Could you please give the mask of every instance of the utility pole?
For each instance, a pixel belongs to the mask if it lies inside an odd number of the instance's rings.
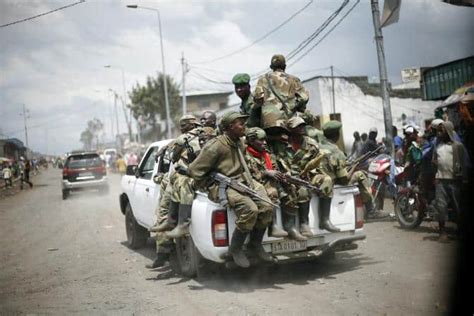
[[[119,126],[118,113],[117,106],[117,102],[118,96],[116,92],[114,91],[113,90],[114,98],[114,109],[116,120],[116,129],[117,135],[120,135]]]
[[[26,155],[27,157],[25,158],[28,158],[28,153],[29,146],[28,141],[27,121],[27,115],[29,112],[29,110],[25,108],[25,106],[23,103],[23,114],[22,114],[24,118],[24,122],[25,136],[26,148],[27,148],[25,156]]]
[[[333,67],[331,64],[330,68],[331,72],[332,90],[332,112],[334,115],[336,111],[335,106],[335,95],[334,82]]]
[[[184,58],[184,52],[182,52],[181,64],[182,66],[182,112],[183,116],[186,115],[187,111],[186,88],[185,87],[185,79],[187,71],[187,64]]]
[[[378,0],[371,0],[371,4],[375,34],[380,78],[381,93],[382,95],[385,130],[387,144],[390,150],[391,156],[394,157],[393,137],[392,130],[392,116],[390,102],[390,98],[388,88],[388,83],[386,65],[384,49],[383,44],[383,37],[381,28],[380,23],[380,16]]]

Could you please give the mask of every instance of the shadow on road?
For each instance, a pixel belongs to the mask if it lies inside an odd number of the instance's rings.
[[[207,265],[195,280],[199,285],[188,285],[189,290],[194,291],[210,289],[222,292],[248,293],[261,289],[283,289],[282,285],[289,284],[303,286],[315,281],[324,284],[325,280],[336,279],[338,274],[357,270],[364,266],[382,263],[359,253],[338,253],[334,259],[314,259],[310,261],[281,263],[273,265],[253,266],[247,269],[226,269],[223,265],[219,265],[211,263]],[[166,285],[174,285],[191,280],[181,276],[168,266],[153,270],[159,273],[156,277],[147,279],[148,280],[173,280]]]

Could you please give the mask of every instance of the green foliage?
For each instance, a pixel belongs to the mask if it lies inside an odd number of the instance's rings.
[[[152,127],[154,131],[158,132],[160,129],[158,119],[166,120],[166,115],[165,98],[163,80],[163,74],[159,72],[157,77],[152,77],[148,76],[145,85],[138,84],[134,87],[129,95],[130,95],[131,104],[129,105],[133,116],[143,122],[147,125]],[[170,76],[166,76],[167,81],[168,95],[170,110],[170,117],[173,122],[177,122],[180,114],[180,106],[179,87]]]
[[[104,126],[100,119],[95,118],[87,122],[87,126],[85,130],[82,132],[80,136],[80,140],[83,144],[84,148],[84,150],[91,150],[93,147],[93,142],[95,139],[96,143],[95,141],[96,148],[98,147],[99,137],[100,132],[102,131]]]

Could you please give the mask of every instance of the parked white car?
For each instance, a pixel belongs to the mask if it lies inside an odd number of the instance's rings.
[[[276,238],[265,235],[263,245],[265,251],[271,253],[279,260],[305,259],[317,257],[326,254],[332,254],[336,251],[352,250],[357,248],[355,241],[361,240],[366,237],[363,231],[363,206],[356,186],[335,186],[334,191],[334,196],[332,200],[330,220],[336,227],[340,228],[340,232],[333,233],[319,229],[318,204],[320,199],[316,196],[312,197],[310,205],[309,224],[314,235],[306,241],[297,241],[286,238]],[[210,261],[223,264],[231,260],[228,254],[228,247],[235,225],[236,216],[233,211],[209,200],[206,193],[198,191],[193,202],[192,215],[190,227],[190,235],[176,240],[176,257],[181,273],[190,277],[195,276],[203,263]],[[171,140],[163,140],[150,145],[138,166],[128,166],[127,173],[121,180],[122,192],[120,196],[120,205],[122,213],[124,214],[128,245],[135,249],[143,246],[150,235],[148,229],[155,224],[155,212],[160,196],[160,186],[153,181],[153,177],[159,172],[164,172],[168,170],[158,170],[159,165],[165,168],[170,164],[158,164],[155,160],[156,154],[161,147],[166,145]],[[281,215],[278,209],[277,220],[281,225]]]

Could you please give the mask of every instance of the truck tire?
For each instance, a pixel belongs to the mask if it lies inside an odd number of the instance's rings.
[[[144,246],[147,240],[150,235],[148,231],[143,227],[138,224],[134,216],[131,208],[130,203],[127,203],[125,214],[125,224],[127,239],[127,243],[129,248],[134,249],[138,249]]]
[[[177,259],[179,266],[179,272],[185,276],[191,278],[198,276],[201,268],[204,263],[204,260],[195,246],[191,236],[190,235],[178,238],[175,240],[176,246],[176,253]]]
[[[65,200],[66,200],[69,195],[69,190],[65,189],[63,189],[62,192],[62,199]]]

